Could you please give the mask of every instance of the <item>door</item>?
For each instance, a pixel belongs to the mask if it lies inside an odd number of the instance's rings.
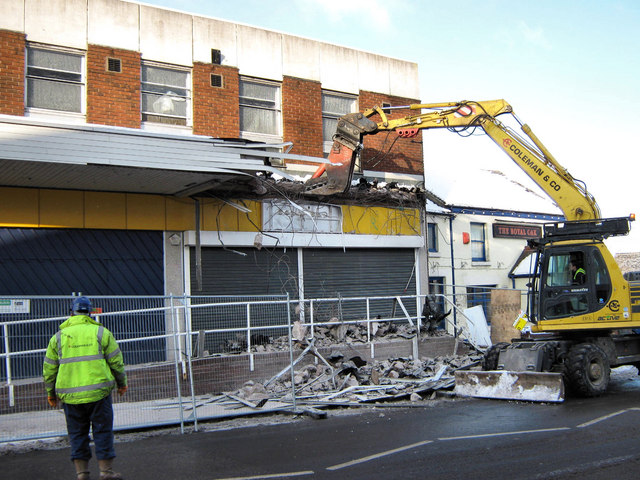
[[[604,260],[598,249],[591,246],[581,246],[573,248],[562,247],[547,249],[542,266],[540,315],[543,320],[583,315],[599,310],[608,302],[612,292],[611,281]]]

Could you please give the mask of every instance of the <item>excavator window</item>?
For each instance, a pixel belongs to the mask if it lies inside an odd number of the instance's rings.
[[[612,292],[612,284],[606,264],[599,250],[595,249],[591,252],[592,258],[593,269],[595,280],[595,289],[596,301],[600,309],[608,302]]]
[[[590,312],[591,282],[585,259],[586,257],[584,251],[562,251],[548,254],[546,258],[546,264],[543,271],[541,298],[541,312],[543,318],[550,319],[584,314]]]
[[[602,309],[609,301],[612,294],[612,282],[604,259],[598,248],[591,246],[581,246],[570,249],[565,247],[550,249],[545,252],[541,271],[540,310],[541,319],[553,319],[587,314]]]

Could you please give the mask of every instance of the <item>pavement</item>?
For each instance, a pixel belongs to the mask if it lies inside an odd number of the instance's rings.
[[[270,399],[259,409],[249,407],[222,395],[216,396],[205,395],[196,397],[195,402],[173,399],[165,399],[141,402],[122,402],[114,403],[114,431],[126,431],[163,426],[190,425],[194,423],[193,410],[197,410],[197,421],[218,420],[260,414],[275,413],[291,409],[291,405]],[[59,408],[3,415],[0,424],[0,454],[3,448],[3,443],[62,437],[66,436],[66,424],[63,410]]]
[[[247,454],[240,452],[250,440],[262,445],[266,444],[275,445],[274,440],[264,439],[263,433],[272,427],[296,429],[295,424],[304,423],[310,426],[319,421],[305,415],[296,415],[291,412],[265,413],[258,415],[246,410],[244,415],[238,412],[236,418],[222,417],[198,424],[197,431],[191,423],[183,429],[177,426],[115,432],[115,448],[117,456],[114,462],[114,470],[122,473],[125,479],[150,479],[154,480],[185,479],[213,479],[224,478],[216,473],[221,463],[226,465],[230,456]],[[15,480],[54,479],[75,479],[73,464],[69,461],[70,450],[66,436],[42,439],[24,440],[0,443],[0,477]],[[353,409],[344,409],[333,414],[338,418],[352,416],[360,419],[363,412],[373,412],[372,406]],[[90,464],[93,479],[97,479],[97,462],[93,458]],[[270,456],[256,458],[257,463],[269,465]],[[256,464],[248,460],[243,468],[254,469]],[[284,433],[284,437],[291,439],[293,434]],[[39,416],[34,416],[32,421],[37,422]],[[248,446],[249,453],[255,450]],[[224,447],[225,453],[221,456],[221,452]]]

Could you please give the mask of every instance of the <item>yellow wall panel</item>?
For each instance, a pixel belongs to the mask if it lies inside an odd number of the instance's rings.
[[[219,218],[223,215],[222,211],[224,203],[218,200],[208,199],[200,199],[200,206],[201,218],[200,229],[206,231],[210,231],[225,230],[217,225],[222,223]]]
[[[380,207],[342,206],[343,216],[343,233],[378,235],[419,235],[420,226],[418,209],[395,209]]]
[[[10,188],[0,188],[0,225],[6,227],[39,227],[39,201],[37,189]]]
[[[365,220],[368,220],[362,223],[363,228],[367,228],[367,231],[362,233],[377,235],[387,235],[392,233],[392,228],[390,214],[390,210],[382,207],[368,207],[366,210],[366,215]]]
[[[157,195],[72,191],[0,187],[0,226],[23,227],[91,228],[186,231],[195,229],[195,202],[188,198],[179,198]],[[385,235],[417,235],[420,231],[420,214],[418,209],[394,209],[382,207],[344,206],[343,207],[343,232],[354,234]],[[262,227],[262,202],[253,200],[233,200],[238,204],[248,208],[251,212],[243,212],[232,206],[216,199],[201,199],[201,229],[205,231],[231,231],[254,232]]]
[[[185,198],[180,198],[166,197],[165,201],[166,209],[166,226],[167,230],[183,231],[190,230],[195,230],[195,204],[193,200]]]
[[[229,205],[223,204],[218,207],[218,217],[214,223],[214,230],[218,229],[221,231],[238,231],[239,227],[239,214],[243,214],[239,210]]]
[[[97,192],[85,192],[85,228],[92,228],[117,229],[126,229],[127,225],[126,213],[126,195],[119,193]]]
[[[417,209],[395,209],[395,218],[393,230],[394,230],[394,234],[401,235],[420,235],[420,217]]]
[[[259,202],[244,200],[232,200],[232,202],[250,209],[249,213],[243,212],[232,206],[222,201],[205,199],[201,201],[201,212],[202,216],[201,229],[207,231],[257,231],[258,229],[252,225],[252,221],[261,229],[261,203]]]
[[[246,200],[236,201],[236,202],[252,211],[247,213],[242,212],[238,212],[238,230],[245,232],[249,231],[250,232],[257,231],[262,228],[262,203],[258,201]]]
[[[84,192],[80,191],[54,190],[42,189],[39,192],[39,223],[40,227],[63,228],[84,228]]]
[[[166,214],[164,197],[158,195],[126,194],[127,224],[127,229],[132,230],[165,230],[165,222]]]
[[[364,218],[365,214],[365,208],[357,206],[351,206],[343,205],[342,207],[343,217],[343,232],[352,234],[359,233],[358,228],[359,222]]]

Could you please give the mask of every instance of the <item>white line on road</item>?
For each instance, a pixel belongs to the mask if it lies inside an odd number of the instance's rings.
[[[566,430],[570,430],[570,427],[561,427],[555,428],[533,430],[529,430],[508,432],[502,432],[486,434],[472,435],[466,436],[450,437],[438,438],[438,440],[444,441],[453,440],[468,439],[481,438],[502,436],[511,435],[525,434],[538,433],[560,431]]]
[[[544,472],[531,478],[534,480],[548,480],[556,478],[562,479],[570,475],[574,475],[581,473],[591,472],[600,468],[618,465],[627,462],[636,458],[635,454],[626,456],[617,457],[579,465],[549,472]]]
[[[418,442],[413,444],[382,452],[365,457],[329,467],[327,467],[327,470],[336,470],[362,463],[379,458],[389,455],[421,446],[434,442],[431,439],[426,441]]]
[[[313,475],[315,471],[301,471],[299,472],[294,472],[275,474],[262,475],[245,477],[230,477],[218,479],[215,480],[260,480],[264,479],[285,478],[289,478],[299,476],[309,475]]]
[[[631,410],[637,410],[637,408],[632,408],[630,409],[626,409],[622,410],[597,418],[585,423],[578,425],[578,429],[579,428],[587,427],[600,422],[611,418],[624,413]]]

